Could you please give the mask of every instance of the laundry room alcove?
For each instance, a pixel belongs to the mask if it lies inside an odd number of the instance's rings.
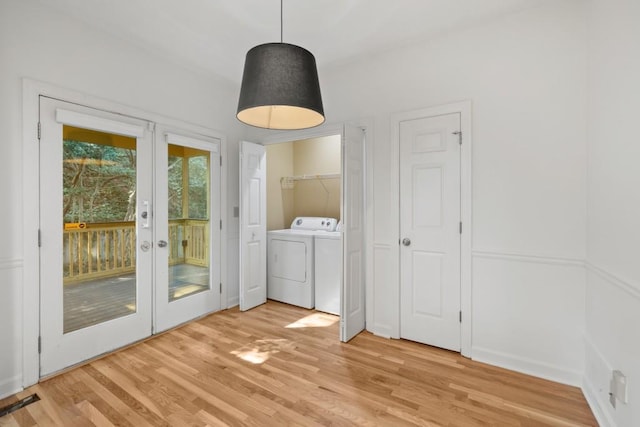
[[[342,241],[340,232],[330,232],[321,239],[315,232],[313,236],[292,236],[287,233],[298,218],[322,218],[317,225],[328,220],[333,221],[333,228],[340,219],[342,196],[341,192],[342,148],[341,134],[267,145],[266,149],[267,219],[268,243],[267,247],[268,267],[268,297],[284,302],[335,315],[340,314],[340,289],[342,273]],[[289,295],[282,295],[282,289],[276,290],[276,282],[287,282]],[[276,265],[284,269],[282,273],[276,270]],[[298,291],[306,287],[312,291]],[[289,255],[288,261],[282,258]]]

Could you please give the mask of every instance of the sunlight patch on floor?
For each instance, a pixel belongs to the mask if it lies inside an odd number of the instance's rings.
[[[270,357],[272,355],[284,350],[291,350],[295,348],[295,344],[287,339],[266,339],[264,340],[257,340],[253,343],[244,346],[237,350],[232,351],[231,354],[236,355],[236,357],[253,364],[261,364],[267,361]]]
[[[286,326],[286,328],[298,328],[321,327],[327,327],[332,325],[338,321],[340,317],[325,313],[314,313]]]

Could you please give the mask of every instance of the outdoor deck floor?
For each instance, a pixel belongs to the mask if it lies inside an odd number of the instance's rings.
[[[120,275],[102,279],[64,285],[64,332],[66,333],[133,313],[136,309],[136,284],[135,273]],[[209,281],[209,268],[185,264],[178,264],[169,267],[169,300],[175,300],[207,289]]]

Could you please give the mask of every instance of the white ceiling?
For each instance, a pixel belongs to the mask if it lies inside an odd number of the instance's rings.
[[[54,8],[157,54],[168,56],[191,68],[196,68],[217,74],[239,85],[246,51],[256,45],[280,40],[280,2],[275,0],[38,0],[43,7]],[[302,46],[314,53],[320,69],[345,60],[390,49],[417,39],[427,38],[446,31],[453,31],[487,20],[555,0],[284,0],[284,41]]]

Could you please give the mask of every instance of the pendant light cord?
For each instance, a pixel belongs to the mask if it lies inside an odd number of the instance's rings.
[[[281,12],[280,16],[281,20],[281,43],[283,43],[283,0],[281,0]]]

